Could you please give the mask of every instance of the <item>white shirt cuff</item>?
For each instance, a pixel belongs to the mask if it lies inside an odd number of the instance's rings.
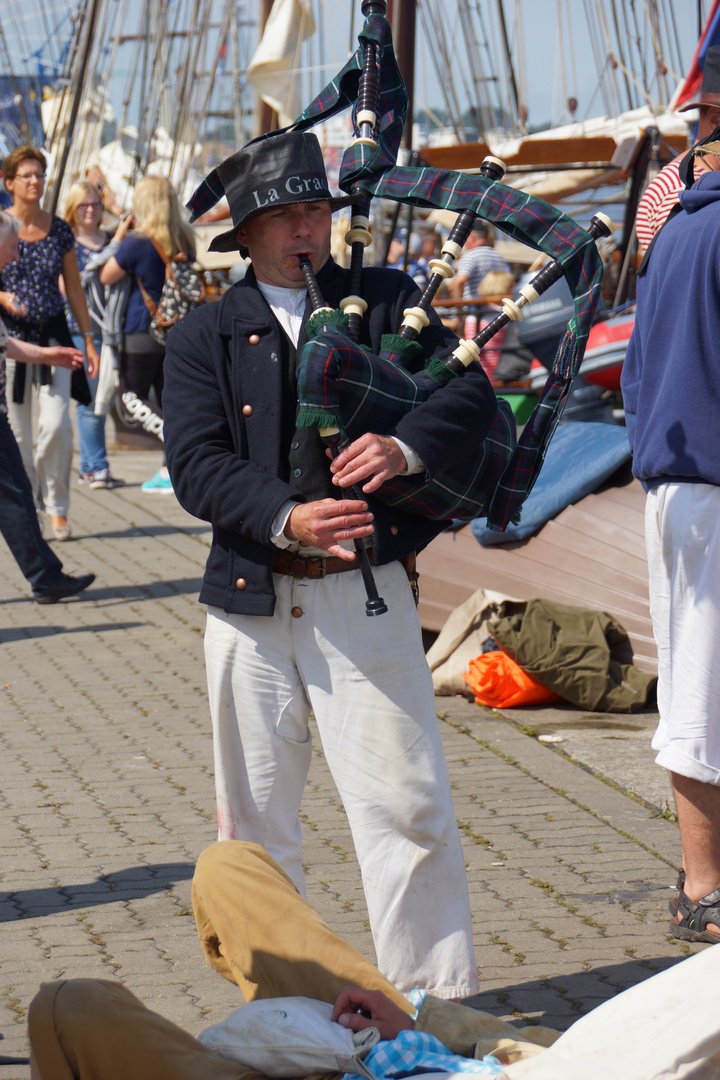
[[[413,475],[426,470],[418,454],[406,444],[396,437],[391,436],[402,451],[405,457],[407,464],[407,469],[397,475]]]
[[[273,544],[281,549],[285,549],[297,544],[297,541],[291,540],[284,535],[284,530],[292,510],[299,504],[296,500],[288,500],[279,510],[272,522],[270,539]]]

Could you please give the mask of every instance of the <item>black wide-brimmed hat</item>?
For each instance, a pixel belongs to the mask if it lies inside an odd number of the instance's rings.
[[[362,197],[349,195],[333,196],[330,192],[320,145],[316,136],[309,132],[290,131],[279,135],[254,140],[220,164],[203,185],[217,190],[218,182],[227,198],[234,227],[214,238],[209,250],[224,252],[239,250],[246,254],[236,238],[237,230],[254,217],[276,207],[308,202],[329,201],[332,211],[346,206]]]
[[[697,108],[702,105],[711,105],[720,106],[720,47],[716,46],[707,48],[699,97],[692,101],[685,104],[677,110],[681,112]]]

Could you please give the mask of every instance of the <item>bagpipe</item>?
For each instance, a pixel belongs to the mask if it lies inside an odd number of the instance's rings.
[[[314,311],[306,327],[307,341],[298,360],[299,427],[316,427],[333,452],[363,433],[387,434],[406,414],[476,365],[481,349],[506,322],[522,318],[524,308],[564,275],[574,299],[574,309],[541,396],[519,439],[510,406],[501,399],[479,445],[469,446],[468,453],[443,473],[396,476],[375,491],[374,498],[430,518],[467,520],[486,516],[488,527],[502,531],[518,514],[535,481],[579,367],[601,290],[602,263],[594,240],[612,231],[607,217],[596,215],[588,231],[551,205],[502,183],[506,168],[497,158],[486,158],[477,174],[396,165],[408,98],[394,54],[385,0],[362,0],[364,23],[356,53],[288,130],[305,130],[345,109],[352,108],[353,141],[343,156],[339,180],[342,190],[356,197],[346,243],[351,247],[349,294],[335,311],[324,304],[308,261],[300,257]],[[431,278],[418,303],[404,312],[398,332],[383,337],[377,357],[358,344],[367,303],[362,296],[363,253],[372,240],[369,225],[370,200],[375,196],[430,209],[439,208],[458,211],[458,218],[438,258],[430,262]],[[431,304],[442,282],[454,275],[454,265],[477,218],[489,220],[510,236],[543,252],[551,260],[515,300],[504,299],[499,315],[475,339],[461,341],[445,355],[425,357],[423,330],[429,325]],[[367,614],[377,614],[386,609],[376,592],[364,546],[356,544],[369,597]]]
[[[373,493],[380,500],[435,518],[468,519],[486,515],[488,526],[501,531],[516,517],[536,478],[581,361],[601,289],[602,265],[595,241],[612,230],[607,218],[597,214],[587,231],[552,205],[501,183],[505,167],[495,159],[485,160],[479,174],[397,166],[396,162],[408,100],[395,59],[384,0],[362,0],[364,23],[356,53],[292,126],[301,131],[351,106],[355,138],[343,157],[339,182],[344,192],[364,196],[354,207],[346,241],[351,248],[350,296],[341,302],[342,313],[317,310],[307,327],[308,339],[299,362],[300,425],[332,429],[351,439],[368,430],[383,435],[405,414],[462,373],[479,358],[480,349],[510,320],[522,318],[523,309],[564,274],[574,298],[574,309],[541,397],[518,441],[509,407],[502,400],[482,448],[441,476],[397,476]],[[380,356],[373,357],[357,345],[358,327],[367,306],[361,295],[363,251],[371,241],[368,213],[372,195],[423,207],[457,210],[459,215],[438,259],[431,261],[431,279],[418,305],[405,311],[403,326],[383,340]],[[551,260],[516,300],[504,299],[499,316],[472,341],[462,341],[445,357],[430,357],[417,375],[409,371],[423,354],[422,335],[433,299],[442,281],[454,275],[453,266],[477,217],[489,220],[511,236],[542,251]]]

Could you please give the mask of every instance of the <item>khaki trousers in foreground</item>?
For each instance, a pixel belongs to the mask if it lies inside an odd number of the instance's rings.
[[[261,847],[235,840],[214,843],[199,859],[193,883],[193,907],[205,958],[218,972],[239,986],[247,999],[287,996],[305,996],[333,1003],[346,985],[381,990],[410,1014],[412,1006],[359,952],[335,935],[306,900],[301,897],[285,873]],[[43,1080],[248,1080],[258,1075],[211,1052],[177,1026],[147,1008],[119,982],[83,979],[44,984],[31,1004],[29,1018],[30,1041]]]

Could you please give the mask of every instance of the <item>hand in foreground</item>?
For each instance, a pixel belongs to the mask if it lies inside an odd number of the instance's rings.
[[[9,292],[0,291],[0,305],[13,315],[17,317],[25,317],[27,314],[27,307],[19,301],[15,295]]]
[[[67,368],[74,370],[82,368],[85,358],[82,352],[75,348],[61,346],[37,347],[41,357],[38,362],[58,367]]]
[[[88,373],[91,378],[98,374],[99,368],[99,355],[92,339],[86,337],[85,342],[85,351],[87,359],[88,369]]]
[[[407,462],[405,456],[395,440],[387,436],[365,434],[341,451],[331,464],[334,484],[343,487],[369,480],[361,489],[368,494],[378,489],[381,484],[407,469]]]
[[[413,1021],[404,1011],[379,990],[372,991],[355,988],[344,988],[333,1008],[332,1020],[354,1031],[361,1031],[374,1026],[379,1030],[382,1039],[393,1039],[403,1030],[413,1029]]]
[[[121,217],[117,228],[113,238],[115,241],[120,242],[126,237],[128,233],[135,225],[135,220],[132,213],[126,213]]]
[[[338,541],[364,537],[373,534],[373,514],[368,512],[367,504],[357,500],[343,500],[326,499],[305,503],[299,503],[292,509],[283,533],[288,539],[296,540],[305,545],[311,545],[325,550],[330,554],[346,560],[353,560],[356,553],[340,546]]]
[[[74,370],[83,366],[85,358],[82,352],[74,347],[56,346],[43,347],[34,343],[26,342],[10,336],[7,345],[7,354],[10,359],[23,362],[49,365],[67,368]]]

